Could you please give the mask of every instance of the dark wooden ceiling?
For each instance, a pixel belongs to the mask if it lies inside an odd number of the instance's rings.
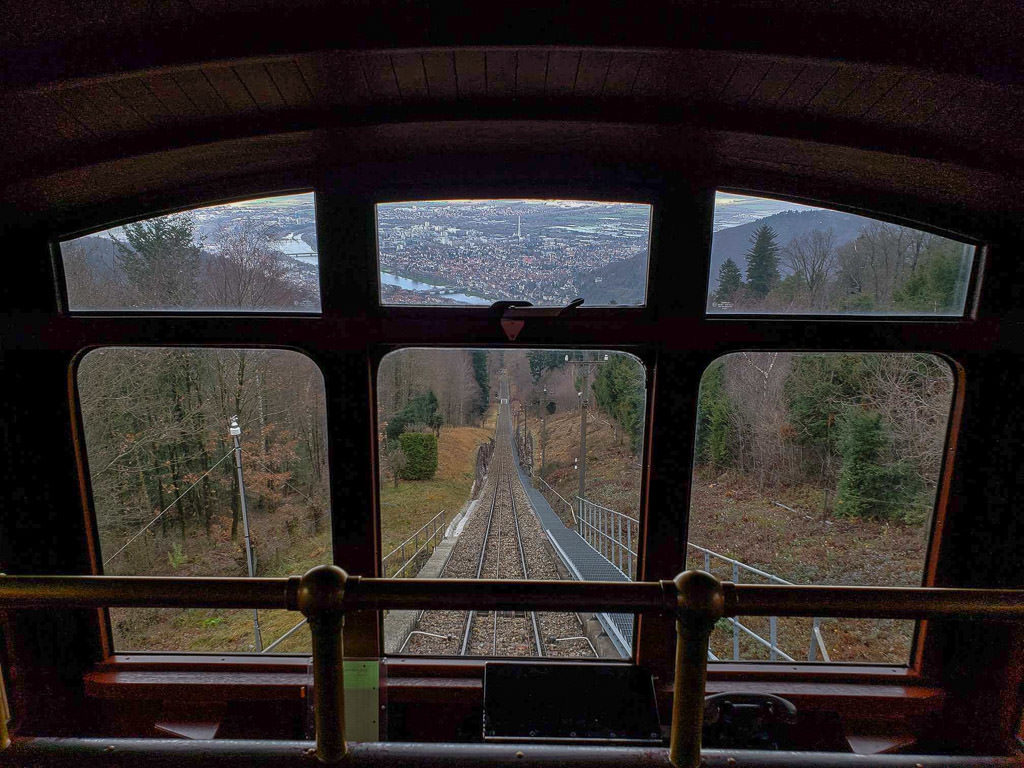
[[[1024,83],[1020,37],[1024,13],[1017,3],[880,3],[740,2],[651,4],[640,9],[608,3],[504,7],[495,19],[435,4],[283,2],[268,0],[232,4],[202,0],[158,4],[105,0],[81,7],[49,1],[11,5],[0,33],[0,199],[26,210],[66,206],[222,173],[246,173],[312,161],[328,142],[334,159],[389,156],[380,126],[431,126],[400,135],[423,151],[458,151],[462,123],[490,125],[494,131],[473,130],[475,140],[498,152],[519,124],[539,141],[545,125],[552,143],[576,135],[575,151],[611,152],[620,160],[655,155],[693,162],[696,152],[712,163],[767,167],[883,189],[911,183],[915,194],[1006,209],[1016,206],[1024,170]],[[604,145],[579,142],[581,126],[599,124]]]

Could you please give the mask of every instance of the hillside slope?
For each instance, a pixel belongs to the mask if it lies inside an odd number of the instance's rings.
[[[746,269],[745,253],[749,250],[754,232],[763,225],[771,226],[777,234],[777,243],[782,249],[794,239],[817,229],[825,230],[832,229],[835,238],[834,243],[837,248],[856,238],[867,221],[862,217],[837,211],[812,210],[808,211],[787,211],[718,231],[714,234],[711,258],[711,290],[717,290],[720,266],[730,257],[745,275]],[[790,272],[780,263],[780,273],[784,276]]]

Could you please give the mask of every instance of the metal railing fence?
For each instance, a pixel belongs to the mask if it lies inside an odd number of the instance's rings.
[[[389,553],[382,558],[382,571],[385,576],[396,578],[402,578],[403,574],[420,556],[429,546],[431,553],[444,537],[446,529],[446,510],[442,510]],[[398,567],[389,572],[389,561],[398,563]],[[407,550],[411,550],[412,554],[406,559]],[[419,543],[422,536],[423,544]]]
[[[639,541],[639,520],[630,516],[610,509],[576,495],[577,506],[577,532],[592,548],[628,579],[634,578],[637,555],[634,542]]]
[[[740,633],[744,634],[769,651],[769,659],[773,661],[781,660],[793,662],[794,658],[778,647],[778,616],[769,616],[769,637],[767,640],[735,617],[727,618],[732,627],[732,660],[741,660],[740,647]],[[688,541],[688,547],[703,555],[703,565],[706,572],[713,573],[713,561],[721,561],[730,567],[732,582],[737,584],[741,583],[741,573],[753,574],[774,584],[793,586],[793,583],[778,576],[749,565]],[[820,629],[821,617],[813,617],[812,622],[807,660],[816,662],[819,652],[824,662],[830,662],[830,658],[824,643]]]

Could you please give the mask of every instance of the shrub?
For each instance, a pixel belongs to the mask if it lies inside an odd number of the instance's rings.
[[[399,436],[402,453],[406,456],[405,464],[401,471],[401,478],[408,480],[423,480],[433,478],[437,470],[438,462],[437,437],[431,433],[407,432]]]
[[[884,427],[880,413],[858,409],[850,409],[841,420],[839,434],[839,448],[842,459],[838,485],[836,510],[841,516],[904,520],[905,508],[913,505],[919,484],[908,462],[889,460],[891,440]]]

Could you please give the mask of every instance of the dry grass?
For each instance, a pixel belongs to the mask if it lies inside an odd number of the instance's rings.
[[[641,469],[638,459],[629,449],[628,438],[607,421],[604,415],[592,411],[588,413],[587,446],[587,498],[614,510],[635,517],[639,512]],[[562,496],[571,502],[578,493],[578,474],[574,467],[574,459],[579,455],[580,435],[580,413],[576,411],[556,415],[547,419],[546,464],[545,480]],[[531,420],[530,429],[535,433],[535,471],[540,469],[540,425]],[[565,504],[552,502],[552,507],[561,515]]]

